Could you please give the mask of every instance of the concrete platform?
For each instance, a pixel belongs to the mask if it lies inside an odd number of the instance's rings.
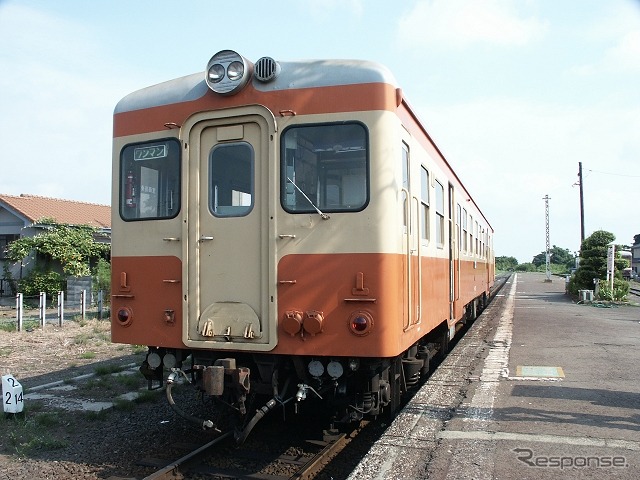
[[[395,420],[386,433],[351,474],[349,479],[527,479],[640,478],[640,307],[626,306],[611,308],[576,303],[564,294],[564,279],[546,283],[544,274],[520,273],[514,275],[430,379]]]

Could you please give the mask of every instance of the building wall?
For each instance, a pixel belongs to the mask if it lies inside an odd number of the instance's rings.
[[[640,243],[637,243],[632,246],[632,260],[631,265],[632,271],[636,273],[638,275],[640,275]],[[637,239],[640,240],[640,236],[636,236]]]

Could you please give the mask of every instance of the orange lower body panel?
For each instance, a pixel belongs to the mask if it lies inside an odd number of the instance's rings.
[[[282,258],[278,266],[278,345],[273,353],[298,355],[377,357],[392,357],[398,355],[449,317],[448,260],[423,257],[420,269],[417,257],[413,257],[410,269],[406,255],[369,253],[371,254],[318,254],[292,255]],[[374,323],[365,335],[353,334],[349,321],[362,312]],[[293,334],[290,326],[283,323],[294,311],[304,320],[298,333]],[[322,327],[319,333],[317,328],[316,311],[322,315]],[[307,320],[311,321],[312,329],[307,329]],[[422,272],[422,280],[418,276],[418,272]]]
[[[392,357],[401,353],[422,337],[450,318],[450,265],[447,259],[413,257],[409,268],[407,256],[395,254],[298,254],[282,257],[277,268],[277,319],[261,319],[273,322],[272,328],[277,328],[278,343],[271,353],[285,355],[377,357]],[[112,257],[112,342],[172,348],[186,348],[182,341],[182,263],[177,257]],[[455,315],[462,311],[462,301],[480,296],[487,288],[484,271],[476,275],[467,268],[461,270],[460,295]],[[359,315],[368,318],[372,324],[363,334],[354,334],[350,326],[351,320]],[[125,325],[118,318],[118,311],[124,308],[131,312],[131,321]],[[251,348],[244,344],[239,350],[247,351]],[[211,341],[211,349],[215,351],[215,342]]]
[[[112,342],[178,348],[184,348],[181,338],[182,334],[182,263],[179,258],[171,256],[162,256],[158,257],[112,257],[112,295],[111,302]],[[124,326],[118,319],[118,313],[122,308],[130,311],[130,322]]]

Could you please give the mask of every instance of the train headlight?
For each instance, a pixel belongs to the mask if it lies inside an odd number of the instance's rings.
[[[117,320],[121,326],[127,326],[131,323],[133,318],[133,314],[131,310],[127,307],[121,307],[117,312],[116,316]]]
[[[227,71],[228,78],[232,81],[237,81],[243,76],[244,72],[244,64],[238,61],[234,61],[228,66]]]
[[[231,50],[222,50],[214,55],[208,62],[205,75],[205,80],[209,88],[216,93],[223,95],[231,95],[239,92],[247,83],[251,76],[253,68],[253,64],[236,52]]]
[[[354,334],[360,336],[368,335],[373,327],[373,319],[370,313],[363,311],[358,311],[352,313],[349,318],[349,325],[350,331]]]
[[[207,76],[207,84],[213,84],[218,83],[223,80],[225,75],[225,71],[224,67],[220,64],[214,64],[208,69]]]

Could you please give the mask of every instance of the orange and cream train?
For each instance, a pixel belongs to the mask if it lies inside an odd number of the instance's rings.
[[[486,303],[494,278],[493,229],[404,98],[392,74],[379,64],[362,61],[330,60],[281,62],[265,56],[253,63],[232,50],[222,50],[211,58],[205,71],[134,92],[120,101],[114,112],[112,259],[112,341],[150,346],[141,370],[150,381],[167,379],[169,401],[181,413],[169,393],[178,376],[187,378],[206,394],[240,413],[243,439],[257,419],[276,405],[289,403],[334,409],[337,420],[351,421],[397,409],[402,393],[428,371],[430,358],[443,354],[460,325],[474,318]],[[266,399],[257,412],[249,402],[256,397]]]

